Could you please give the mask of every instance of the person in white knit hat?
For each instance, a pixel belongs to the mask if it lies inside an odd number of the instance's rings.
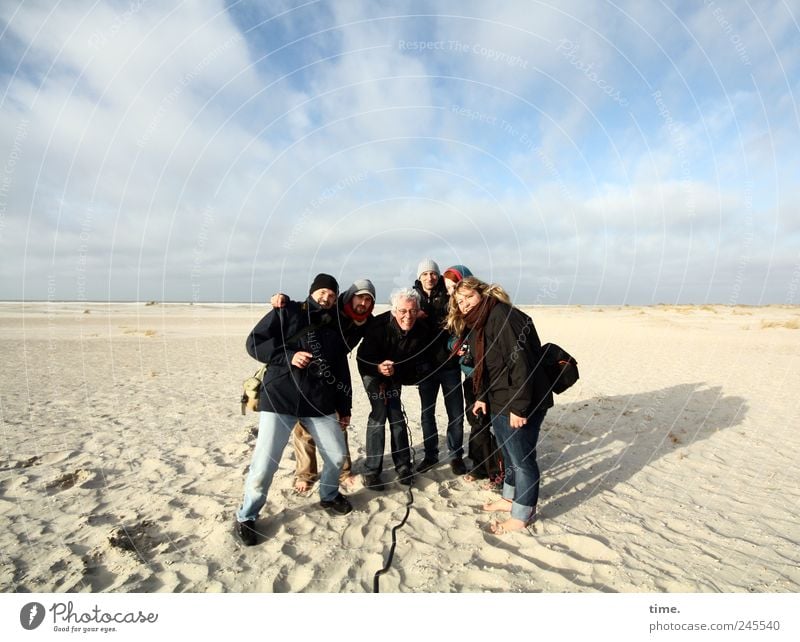
[[[448,315],[449,298],[437,263],[431,258],[421,260],[417,268],[418,276],[414,288],[420,295],[423,318],[428,318],[431,326],[440,329],[431,344],[430,352],[434,370],[419,383],[419,392],[422,409],[421,416],[424,450],[424,459],[417,467],[417,472],[424,473],[439,463],[439,440],[435,417],[438,394],[441,387],[448,419],[446,440],[451,469],[456,476],[466,474],[466,466],[463,460],[463,440],[464,404],[459,363],[457,358],[453,358],[448,347],[449,333],[442,328]]]

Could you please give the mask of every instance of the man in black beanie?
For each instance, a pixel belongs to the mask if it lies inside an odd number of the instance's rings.
[[[255,327],[248,336],[246,346],[248,353],[257,360],[268,365],[259,399],[259,432],[245,485],[243,502],[236,516],[235,535],[247,546],[257,544],[255,521],[267,498],[267,493],[294,425],[300,421],[312,435],[324,462],[319,487],[322,507],[332,514],[343,515],[353,510],[351,504],[338,490],[339,475],[346,456],[346,448],[342,431],[349,423],[351,412],[351,384],[345,349],[334,317],[330,311],[337,301],[338,285],[334,277],[319,273],[312,282],[307,300],[301,303],[290,301],[285,307],[271,310]]]
[[[320,273],[314,279],[309,289],[309,295],[313,295],[317,290],[327,290],[327,293],[323,293],[325,302],[324,309],[330,309],[335,301],[338,294],[338,283],[334,277],[328,274]],[[334,300],[329,302],[331,292]]]
[[[376,291],[372,282],[364,277],[354,281],[352,285],[337,298],[337,320],[341,338],[344,342],[346,351],[351,352],[361,340],[374,318],[372,314],[375,305]],[[296,464],[294,489],[299,494],[304,494],[310,491],[318,478],[316,447],[312,437],[299,422],[293,430],[292,441]],[[348,451],[340,476],[340,486],[347,490],[352,490],[356,484],[356,479],[352,472],[352,461]],[[284,306],[291,300],[287,294],[277,293],[270,298],[270,303],[273,308],[279,308]],[[346,447],[348,442],[346,430],[343,430]]]

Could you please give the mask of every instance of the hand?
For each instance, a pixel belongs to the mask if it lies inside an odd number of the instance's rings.
[[[284,294],[280,293],[276,293],[271,297],[270,301],[270,305],[274,308],[281,308],[285,307],[289,300],[288,296]]]
[[[527,418],[518,416],[512,412],[510,414],[510,427],[513,429],[519,429],[523,427],[527,422]]]
[[[394,366],[394,361],[386,360],[378,365],[378,370],[381,375],[389,377],[393,376],[395,371]]]
[[[482,401],[476,401],[473,406],[472,412],[476,417],[480,414],[487,415],[487,406],[486,402]]]
[[[311,353],[303,351],[299,351],[294,354],[291,360],[292,365],[302,369],[307,367],[314,357]]]
[[[338,421],[340,426],[343,431],[347,429],[350,424],[351,416],[343,416],[337,412]]]

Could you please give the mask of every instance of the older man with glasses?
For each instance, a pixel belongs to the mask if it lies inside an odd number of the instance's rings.
[[[367,422],[366,445],[367,456],[364,477],[364,486],[377,492],[386,488],[381,476],[385,446],[385,425],[389,420],[391,455],[400,484],[409,485],[414,481],[406,420],[401,405],[401,385],[416,385],[432,368],[428,355],[428,347],[432,333],[428,322],[418,318],[420,306],[419,294],[411,288],[394,290],[391,296],[391,310],[375,317],[373,322],[367,330],[357,355],[358,366],[371,406],[371,411]]]

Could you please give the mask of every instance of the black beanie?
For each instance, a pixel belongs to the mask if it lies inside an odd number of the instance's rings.
[[[337,281],[332,275],[321,273],[314,278],[309,290],[309,295],[319,289],[325,288],[333,291],[338,295],[339,289]]]

